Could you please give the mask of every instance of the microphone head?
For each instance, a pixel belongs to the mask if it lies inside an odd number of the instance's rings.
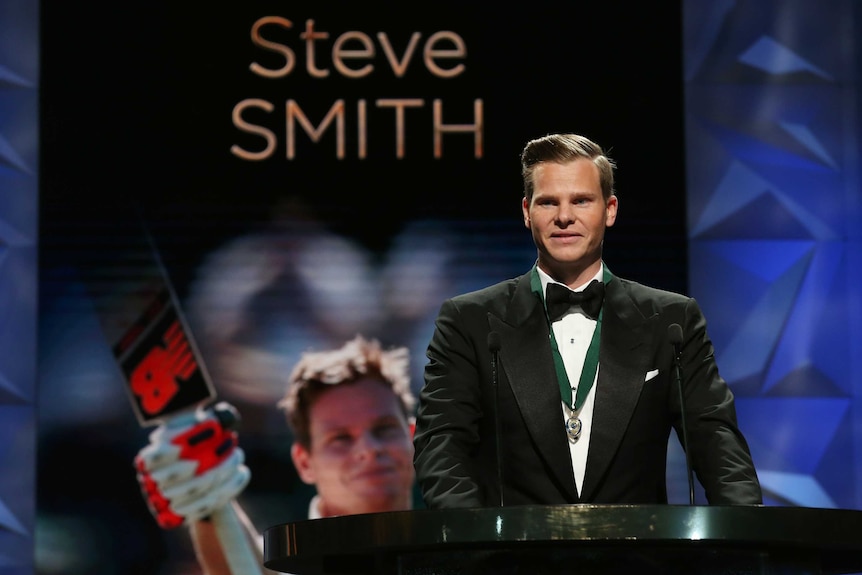
[[[487,344],[489,351],[493,353],[498,352],[501,348],[501,341],[499,333],[495,331],[488,333]]]
[[[682,329],[680,325],[675,323],[668,326],[668,340],[672,345],[676,346],[682,343],[683,339],[683,333]]]

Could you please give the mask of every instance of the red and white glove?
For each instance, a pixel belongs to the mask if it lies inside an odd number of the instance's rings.
[[[238,445],[238,437],[234,427],[238,419],[237,411],[229,404],[222,402],[213,407],[198,410],[191,414],[180,416],[159,426],[149,435],[149,444],[138,453],[134,462],[140,487],[150,510],[162,528],[171,529],[203,519],[225,506],[246,487],[250,479],[250,470],[244,464],[244,452]]]

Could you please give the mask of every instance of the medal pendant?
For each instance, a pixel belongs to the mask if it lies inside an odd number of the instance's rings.
[[[566,430],[570,441],[574,442],[578,440],[580,436],[582,429],[582,423],[579,418],[578,418],[573,415],[567,419],[566,424]]]

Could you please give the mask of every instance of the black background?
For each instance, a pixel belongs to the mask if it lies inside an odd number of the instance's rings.
[[[617,274],[681,291],[685,289],[684,171],[681,60],[681,9],[677,3],[532,3],[518,10],[494,5],[438,2],[395,9],[373,3],[295,4],[251,2],[228,8],[181,5],[134,9],[117,4],[91,3],[84,7],[58,3],[43,7],[42,196],[43,247],[50,258],[53,241],[67,246],[78,233],[95,233],[91,220],[115,222],[141,211],[170,259],[178,286],[182,287],[189,264],[225,239],[270,219],[277,205],[301,205],[336,231],[357,239],[371,249],[383,250],[405,221],[428,218],[520,220],[521,184],[517,157],[526,140],[554,131],[581,132],[602,144],[617,161],[620,217],[608,237],[606,256]],[[404,78],[394,78],[374,35],[384,30],[399,53],[414,30],[422,33],[422,42],[438,29],[456,31],[467,43],[466,72],[454,79],[432,78],[421,63],[421,43]],[[287,99],[294,99],[316,124],[337,98],[347,104],[347,157],[336,161],[333,129],[314,147],[299,130],[297,158],[287,161],[284,152],[283,109]],[[232,143],[259,149],[261,139],[249,139],[231,125],[231,109],[243,98],[263,98],[276,106],[264,123],[278,136],[278,150],[262,162],[244,162],[229,153]],[[282,63],[250,42],[251,23],[265,14],[291,19],[295,27],[279,36],[297,53],[296,67],[288,77],[264,81],[247,70],[253,60],[276,67]],[[363,31],[376,41],[375,73],[363,79],[344,79],[332,68],[329,50],[337,35],[347,31]],[[484,100],[484,157],[473,159],[471,136],[444,136],[444,158],[432,157],[431,100],[443,99],[445,123],[472,123],[472,100]],[[373,110],[375,98],[421,98],[426,105],[406,113],[406,158],[395,158],[393,113]],[[316,66],[332,69],[328,79],[311,79],[305,70],[305,48],[298,36],[310,18],[330,39],[317,41]],[[354,107],[360,97],[369,102],[369,157],[357,160]]]
[[[618,164],[619,218],[606,237],[605,256],[614,274],[683,293],[687,285],[681,11],[680,3],[576,2],[541,1],[515,6],[496,3],[436,2],[426,3],[248,2],[225,5],[180,2],[143,4],[54,2],[42,4],[40,223],[40,304],[44,309],[61,310],[69,278],[107,267],[134,278],[136,261],[128,259],[129,247],[139,246],[144,228],[152,235],[181,297],[207,254],[233,237],[262,228],[282,214],[304,213],[380,255],[408,221],[500,222],[516,242],[531,242],[521,222],[520,152],[527,140],[552,132],[578,131],[603,145]],[[87,517],[125,517],[123,530],[108,526],[113,551],[101,558],[103,573],[149,573],[186,552],[172,547],[178,539],[162,536],[144,507],[131,468],[132,457],[146,439],[130,415],[109,429],[95,422],[39,437],[37,506],[44,511],[70,510]],[[283,113],[286,100],[294,99],[316,124],[338,98],[347,103],[347,157],[337,160],[332,129],[314,146],[298,130],[297,158],[285,159]],[[231,109],[244,98],[264,98],[276,107],[265,123],[279,138],[275,155],[261,162],[241,161],[229,152],[234,143],[251,149],[260,142],[240,134],[231,124]],[[295,23],[282,37],[298,55],[293,74],[278,80],[262,80],[247,70],[251,61],[281,65],[250,42],[252,23],[273,14]],[[332,68],[328,54],[336,36],[348,31],[363,31],[376,42],[375,73],[364,79],[342,79]],[[283,467],[287,443],[273,453],[274,440],[258,448],[248,433],[241,439],[255,473],[252,487],[290,495],[305,488]],[[467,44],[466,73],[449,80],[432,77],[422,65],[421,47],[427,37],[440,29],[457,32]],[[434,98],[444,101],[444,123],[473,123],[473,100],[484,101],[484,156],[474,159],[472,136],[444,136],[444,157],[433,158],[431,108]],[[377,98],[420,98],[425,106],[406,112],[406,157],[396,158],[393,115],[373,108]],[[422,41],[404,78],[394,78],[375,38],[382,30],[400,54],[412,32],[421,32]],[[317,44],[317,66],[332,69],[329,79],[313,79],[306,72],[300,33],[309,19],[331,36]],[[369,156],[357,159],[354,110],[359,98],[369,103]],[[41,314],[40,329],[47,333],[63,321]],[[89,470],[84,478],[70,473],[70,469]]]

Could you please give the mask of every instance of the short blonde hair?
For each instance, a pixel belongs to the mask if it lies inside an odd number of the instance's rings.
[[[593,161],[599,170],[600,184],[605,201],[615,194],[614,183],[614,171],[617,165],[605,152],[600,145],[581,135],[568,133],[570,134],[550,134],[527,142],[521,155],[522,175],[524,186],[524,195],[528,202],[532,201],[534,186],[533,177],[536,167],[540,164],[547,162],[551,163],[564,164],[583,158]]]
[[[290,375],[285,396],[277,403],[278,407],[285,410],[288,423],[294,434],[296,440],[306,447],[310,446],[310,430],[309,411],[316,398],[334,385],[350,383],[366,378],[376,379],[390,386],[399,401],[406,419],[411,419],[416,400],[411,390],[409,370],[409,351],[405,346],[384,350],[378,340],[358,335],[340,348],[326,351],[310,351],[303,354]]]

